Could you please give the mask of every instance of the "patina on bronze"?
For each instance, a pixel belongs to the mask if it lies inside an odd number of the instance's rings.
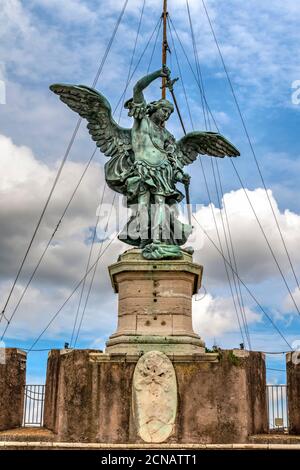
[[[193,163],[199,154],[219,157],[239,155],[239,151],[220,134],[212,132],[190,132],[178,141],[164,126],[174,109],[173,104],[165,99],[147,103],[142,92],[155,80],[161,76],[170,81],[170,70],[165,67],[147,75],[138,81],[134,87],[133,97],[125,103],[129,116],[135,120],[132,129],[120,127],[113,119],[110,105],[106,98],[96,90],[83,85],[54,84],[49,87],[53,92],[59,95],[61,100],[88,122],[87,126],[92,138],[105,156],[110,157],[105,166],[105,176],[107,184],[113,190],[126,196],[128,206],[133,209],[133,214],[118,237],[127,244],[141,248],[145,259],[154,259],[179,258],[183,256],[180,247],[185,244],[192,230],[192,226],[181,222],[178,218],[178,203],[185,197],[175,186],[179,182],[186,186],[190,180],[190,176],[183,171],[184,166]]]

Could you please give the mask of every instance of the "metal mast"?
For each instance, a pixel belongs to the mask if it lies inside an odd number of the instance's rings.
[[[165,66],[167,62],[167,52],[169,48],[168,49],[167,34],[167,14],[168,16],[167,7],[167,0],[163,0],[163,11],[162,15],[163,23],[163,30],[162,51],[162,66]],[[162,79],[162,99],[166,99],[166,79],[164,76]]]

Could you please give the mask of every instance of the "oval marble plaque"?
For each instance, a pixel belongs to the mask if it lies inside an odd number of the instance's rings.
[[[150,351],[141,357],[137,363],[134,373],[132,390],[133,408],[133,414],[138,434],[145,442],[149,442],[157,443],[165,441],[173,432],[177,409],[177,385],[175,371],[171,361],[166,355],[158,351]]]

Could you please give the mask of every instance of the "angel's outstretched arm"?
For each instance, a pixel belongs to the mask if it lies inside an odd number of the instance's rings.
[[[160,69],[150,74],[145,76],[138,81],[134,87],[133,92],[133,99],[134,103],[139,104],[137,103],[142,103],[146,100],[144,100],[143,90],[149,86],[154,80],[160,77],[167,77],[170,73],[169,68],[168,70],[165,66],[163,69]]]

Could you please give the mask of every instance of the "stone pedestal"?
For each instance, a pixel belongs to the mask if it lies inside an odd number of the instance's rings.
[[[24,395],[24,389],[26,382],[26,352],[14,348],[0,348],[0,431],[22,426],[23,417]]]
[[[192,256],[186,252],[181,260],[148,261],[142,258],[140,250],[132,249],[121,255],[117,263],[110,266],[109,270],[114,291],[118,294],[118,330],[108,339],[105,353],[93,350],[54,350],[49,353],[47,374],[44,419],[45,426],[56,433],[59,441],[98,442],[109,444],[148,443],[245,443],[251,434],[268,432],[264,354],[239,350],[205,353],[204,343],[192,329],[192,295],[198,292],[201,285],[202,267],[192,262]]]
[[[294,351],[296,352],[286,354],[287,383],[287,396],[288,406],[289,428],[289,433],[292,434],[300,435],[300,351]]]
[[[186,252],[181,260],[154,260],[148,261],[143,258],[139,249],[131,249],[120,256],[119,261],[109,267],[109,271],[114,291],[118,294],[118,323],[117,330],[107,341],[106,353],[117,353],[138,354],[155,349],[167,353],[190,354],[204,352],[204,342],[194,332],[192,326],[192,295],[197,293],[201,286],[202,266],[192,262],[192,256]]]
[[[167,354],[174,367],[177,385],[177,409],[172,431],[164,442],[169,443],[245,443],[250,435],[268,432],[264,354],[260,353],[234,350],[211,354],[180,355]],[[57,439],[61,441],[116,443],[126,444],[144,442],[140,436],[134,410],[132,390],[135,370],[139,355],[107,354],[89,350],[54,350],[49,353],[46,389],[45,418],[45,426],[57,433]]]

